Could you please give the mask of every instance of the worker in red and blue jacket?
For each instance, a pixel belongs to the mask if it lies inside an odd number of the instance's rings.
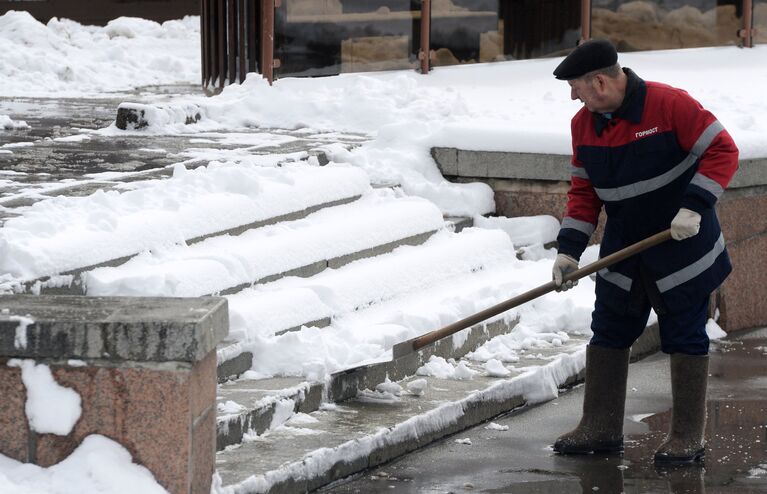
[[[672,239],[597,273],[595,309],[592,316],[593,336],[587,348],[586,385],[582,420],[576,429],[558,438],[553,449],[561,454],[623,451],[623,420],[630,347],[645,329],[651,307],[657,312],[662,351],[670,355],[673,402],[672,424],[668,438],[655,454],[655,463],[691,463],[703,459],[709,341],[706,331],[710,295],[732,271],[714,206],[738,168],[738,148],[720,122],[685,91],[664,84],[642,80],[632,71],[617,64],[617,51],[608,40],[592,40],[580,44],[554,71],[556,78],[569,82],[572,98],[585,104],[571,121],[573,153],[567,208],[558,237],[558,253],[553,269],[553,279],[562,291],[575,284],[562,278],[578,268],[579,259],[595,229],[602,207],[607,217],[600,252],[601,258],[670,227]]]

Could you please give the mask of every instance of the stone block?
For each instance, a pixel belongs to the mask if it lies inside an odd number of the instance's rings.
[[[252,352],[243,352],[235,357],[224,361],[218,365],[216,370],[218,382],[222,383],[226,381],[237,377],[248,370],[252,367],[252,360],[253,356]]]
[[[441,173],[446,176],[453,176],[458,175],[457,149],[453,148],[442,148],[436,147],[431,149],[431,154]]]
[[[762,188],[733,189],[727,189],[717,204],[717,212],[726,240],[729,244],[761,234],[767,233],[767,190],[759,190]]]
[[[226,302],[222,299],[162,299],[0,296],[0,307],[10,309],[0,320],[0,452],[14,458],[46,467],[62,462],[90,435],[99,434],[118,442],[128,450],[134,461],[148,468],[160,484],[173,494],[209,492],[215,456],[216,344],[228,333]],[[67,436],[30,432],[24,408],[26,393],[19,369],[6,366],[8,357],[32,358],[39,363],[48,365],[57,383],[78,393],[82,401],[80,418]],[[14,314],[26,315],[35,321],[27,327],[28,346],[16,348],[13,341],[19,323],[9,318]]]
[[[192,456],[191,461],[192,468],[191,475],[191,485],[189,491],[192,494],[209,494],[211,490],[211,486],[212,476],[215,470],[215,458],[216,446],[215,442],[216,432],[215,409],[215,405],[209,405],[197,419],[193,425],[191,439],[191,452]]]
[[[733,271],[718,290],[718,297],[720,313],[720,325],[728,332],[741,329],[760,327],[767,325],[767,305],[763,302],[767,297],[764,280],[767,279],[767,259],[764,254],[767,250],[767,235],[761,235],[727,245],[733,266]]]
[[[189,362],[202,360],[228,332],[228,312],[225,298],[211,298],[188,299],[180,298],[100,297],[6,295],[0,297],[0,309],[8,310],[8,314],[0,314],[0,356],[28,358],[130,360],[162,362],[166,361]],[[10,318],[14,315],[28,316],[35,321],[26,328],[27,345],[18,349],[14,342],[18,322]]]
[[[497,152],[489,156],[487,168],[487,178],[526,180],[570,181],[570,157],[562,155],[544,155],[529,153],[515,153]]]
[[[26,390],[21,380],[21,369],[7,366],[8,359],[0,358],[0,398],[0,437],[0,453],[13,459],[23,462],[30,462],[28,447],[30,436],[25,412]]]
[[[483,151],[479,152],[458,150],[457,155],[458,176],[465,177],[479,177],[483,178],[488,176],[488,162],[496,158],[495,153]]]
[[[728,190],[767,185],[767,158],[760,158],[758,159],[748,159],[739,161],[739,168],[728,186]]]

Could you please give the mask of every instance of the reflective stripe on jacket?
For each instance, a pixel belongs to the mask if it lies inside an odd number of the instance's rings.
[[[572,119],[573,156],[567,209],[558,238],[560,252],[579,258],[595,228],[600,210],[604,206],[607,217],[600,253],[603,257],[669,227],[680,206],[701,213],[701,227],[698,235],[682,241],[669,241],[597,274],[597,297],[619,310],[627,305],[631,288],[638,278],[640,263],[655,283],[668,309],[674,312],[697,302],[717,287],[732,270],[714,206],[737,169],[738,151],[731,137],[717,119],[684,91],[664,84],[642,81],[629,69],[625,69],[631,89],[618,112],[609,120],[590,112],[584,107]]]

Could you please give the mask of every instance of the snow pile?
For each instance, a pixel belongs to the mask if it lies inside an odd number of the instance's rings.
[[[0,130],[15,130],[28,129],[29,125],[24,121],[13,121],[10,117],[6,115],[0,114]]]
[[[53,377],[49,367],[44,364],[37,364],[32,360],[21,360],[11,359],[7,365],[21,368],[21,377],[27,391],[27,398],[25,409],[31,429],[39,433],[52,433],[58,435],[65,436],[69,434],[81,415],[81,398],[78,393],[71,389],[59,385]]]
[[[5,494],[41,494],[45,493],[66,494],[157,494],[168,493],[156,481],[149,470],[133,462],[130,454],[124,447],[110,439],[99,435],[92,435],[85,438],[75,451],[65,460],[48,468],[44,468],[28,463],[22,463],[4,456],[0,454],[0,490]]]
[[[106,27],[87,26],[65,19],[52,18],[45,26],[25,11],[9,11],[0,17],[0,51],[4,63],[0,63],[0,96],[48,96],[67,97],[92,96],[115,91],[124,91],[143,86],[158,84],[198,84],[200,77],[200,48],[199,17],[189,17],[160,24],[139,18],[120,18],[110,21]]]
[[[498,229],[507,233],[516,247],[529,246],[536,244],[547,244],[555,241],[560,229],[560,222],[552,216],[544,215],[537,216],[509,218],[501,216],[495,217],[486,217],[478,215],[473,218],[475,227],[489,229]]]

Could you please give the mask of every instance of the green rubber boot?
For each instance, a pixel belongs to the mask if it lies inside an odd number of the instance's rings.
[[[704,447],[704,435],[706,416],[706,391],[708,376],[708,356],[677,354],[671,354],[671,377],[673,404],[671,430],[666,440],[656,452],[654,457],[656,464],[685,464],[703,460],[705,452]]]
[[[579,424],[574,430],[559,437],[553,447],[554,451],[561,454],[618,453],[623,451],[623,425],[630,349],[615,349],[591,345],[587,346],[586,363],[585,395],[583,405],[583,415]]]

